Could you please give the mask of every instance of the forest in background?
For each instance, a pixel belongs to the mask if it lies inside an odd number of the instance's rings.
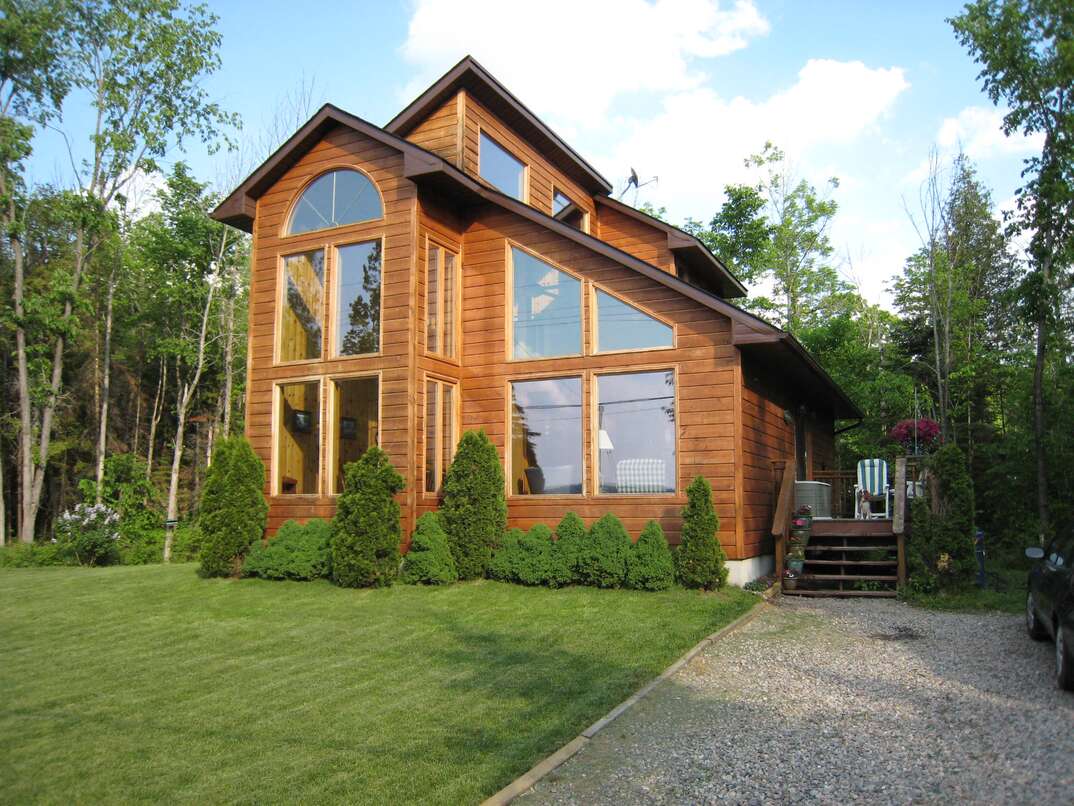
[[[192,518],[214,441],[243,431],[249,240],[207,217],[217,200],[307,119],[316,91],[306,81],[294,88],[255,136],[243,131],[237,118],[204,94],[200,80],[221,68],[216,18],[204,8],[170,0],[71,3],[54,0],[0,0],[0,395],[0,539],[49,539],[58,515],[78,503],[100,501],[112,483],[142,481],[159,523]],[[1007,131],[1043,134],[1043,151],[1027,160],[1015,211],[1002,215],[969,158],[933,159],[919,194],[904,203],[921,241],[891,285],[891,309],[868,302],[853,284],[853,265],[830,240],[831,221],[839,214],[837,177],[818,187],[799,176],[776,143],[761,144],[747,160],[756,181],[727,187],[720,209],[683,223],[756,290],[744,305],[798,336],[866,414],[862,424],[840,436],[840,460],[845,468],[862,456],[893,456],[904,449],[889,436],[898,421],[919,416],[936,420],[944,441],[959,444],[969,461],[980,527],[1013,545],[1033,541],[1073,518],[1074,475],[1065,470],[1074,458],[1074,370],[1071,366],[1071,267],[1074,262],[1074,54],[1074,21],[1061,3],[979,1],[951,22],[954,34],[980,65],[983,90],[1007,109]],[[69,175],[52,185],[26,183],[34,135],[41,127],[53,127],[72,143],[91,144],[89,160],[71,159]],[[174,158],[183,144],[219,151],[220,177],[197,177]],[[96,110],[86,131],[70,130],[60,114],[66,98]],[[147,200],[134,191],[145,184],[159,188]]]

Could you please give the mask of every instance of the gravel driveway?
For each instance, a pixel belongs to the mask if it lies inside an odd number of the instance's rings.
[[[708,648],[637,706],[598,734],[580,753],[543,780],[518,803],[786,803],[905,802],[1074,803],[1074,696],[1054,687],[1052,644],[1031,642],[1017,615],[929,613],[892,600],[809,600],[784,597],[743,628]]]

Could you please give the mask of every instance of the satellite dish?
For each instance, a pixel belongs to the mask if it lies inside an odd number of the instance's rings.
[[[632,186],[635,190],[635,196],[634,201],[637,202],[637,195],[640,188],[658,181],[658,177],[653,177],[645,182],[641,182],[635,169],[631,167],[629,176],[623,189],[617,198],[621,200]]]

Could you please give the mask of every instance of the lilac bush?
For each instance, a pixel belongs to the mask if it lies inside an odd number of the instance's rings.
[[[57,542],[68,548],[82,565],[105,565],[116,561],[118,557],[117,542],[119,538],[119,517],[117,512],[104,504],[90,504],[82,503],[62,513],[56,521],[55,530]]]

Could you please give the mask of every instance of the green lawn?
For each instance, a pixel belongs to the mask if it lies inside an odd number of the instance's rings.
[[[986,559],[986,567],[989,577],[989,587],[982,589],[971,583],[954,589],[928,594],[909,594],[906,599],[913,605],[929,609],[968,612],[997,611],[1011,613],[1024,612],[1026,599],[1026,582],[1030,562],[1021,556]]]
[[[200,580],[190,564],[168,567],[0,569],[0,738],[0,802],[114,802],[118,801],[247,802],[473,802],[489,795],[554,750],[654,676],[696,641],[749,609],[759,599],[734,588],[715,596],[677,590],[661,594],[576,588],[554,591],[480,582],[438,589],[398,586],[384,591],[351,591],[320,583]]]

